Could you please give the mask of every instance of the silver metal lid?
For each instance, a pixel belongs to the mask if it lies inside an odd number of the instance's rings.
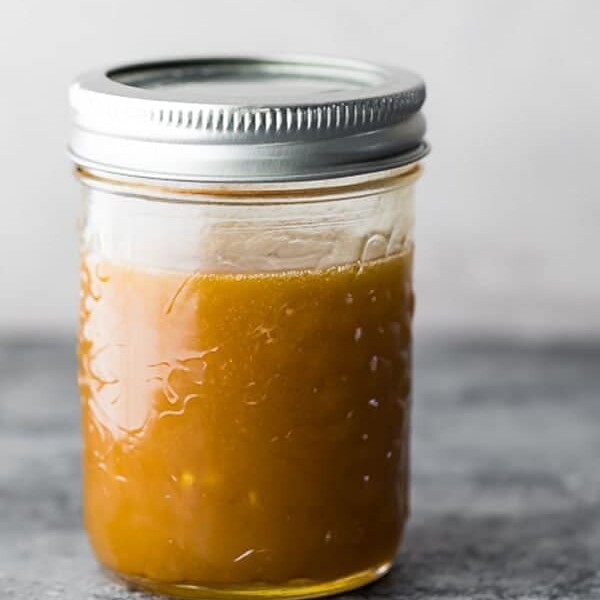
[[[314,57],[232,57],[228,58],[202,58],[138,64],[92,72],[81,77],[70,88],[73,127],[69,150],[74,163],[87,168],[123,175],[187,181],[228,182],[305,180],[344,176],[389,169],[414,162],[427,154],[428,146],[424,141],[425,121],[420,110],[425,99],[425,84],[419,76],[409,71],[356,61]]]

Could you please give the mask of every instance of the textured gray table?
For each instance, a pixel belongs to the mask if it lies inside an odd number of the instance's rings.
[[[397,566],[387,578],[348,597],[356,598],[457,599],[600,599],[600,344],[540,345],[514,345],[498,342],[437,342],[430,340],[417,346],[413,460],[413,518]],[[31,343],[17,340],[0,340],[0,599],[139,600],[148,596],[129,592],[106,580],[98,571],[86,543],[80,524],[78,410],[72,347],[64,342]]]

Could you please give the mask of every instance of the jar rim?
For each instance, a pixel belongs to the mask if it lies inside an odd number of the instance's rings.
[[[407,165],[386,170],[343,177],[308,181],[262,182],[229,182],[225,183],[163,180],[115,174],[76,166],[74,170],[75,175],[84,185],[121,195],[159,201],[198,204],[258,205],[273,204],[303,204],[333,201],[337,199],[355,198],[375,193],[378,188],[382,190],[410,185],[420,178],[423,170],[423,164],[417,161]]]

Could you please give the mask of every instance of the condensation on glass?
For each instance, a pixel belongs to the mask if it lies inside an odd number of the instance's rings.
[[[74,123],[70,149],[82,187],[79,374],[82,408],[85,525],[96,557],[106,570],[134,587],[182,597],[296,598],[331,594],[363,585],[385,574],[392,566],[409,512],[409,447],[414,199],[412,187],[420,172],[419,160],[425,155],[422,81],[410,72],[358,62],[296,57],[203,59],[128,66],[84,76],[70,89]]]

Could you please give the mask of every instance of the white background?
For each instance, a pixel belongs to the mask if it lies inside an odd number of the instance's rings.
[[[77,234],[78,190],[64,152],[68,128],[67,85],[77,74],[92,67],[162,56],[245,52],[315,52],[378,60],[410,67],[427,78],[429,96],[426,106],[433,152],[418,190],[417,266],[418,322],[421,331],[465,331],[471,335],[497,333],[507,336],[599,336],[600,327],[600,2],[579,0],[370,0],[253,0],[249,1],[155,0],[1,0],[0,13],[0,334],[26,333],[31,335],[75,332],[77,309]]]

